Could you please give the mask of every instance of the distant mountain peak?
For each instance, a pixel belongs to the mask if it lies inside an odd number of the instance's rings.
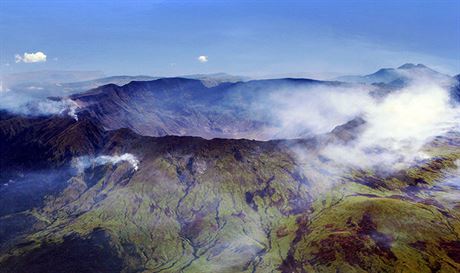
[[[393,68],[382,68],[378,70],[372,74],[370,74],[367,76],[376,74],[389,73],[393,72],[396,70]]]
[[[371,74],[365,75],[359,75],[343,76],[335,79],[339,81],[372,84],[377,83],[383,83],[387,84],[395,81],[396,80],[401,81],[405,81],[410,80],[412,74],[422,74],[426,76],[432,77],[436,77],[439,79],[444,78],[448,78],[449,76],[441,73],[428,67],[423,64],[406,63],[396,68],[382,68],[375,72]]]
[[[406,64],[404,64],[397,68],[400,69],[405,69],[422,68],[428,68],[428,67],[422,64],[404,63]]]

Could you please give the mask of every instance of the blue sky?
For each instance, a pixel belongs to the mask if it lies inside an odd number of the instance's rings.
[[[67,70],[102,70],[108,75],[137,74],[169,76],[186,74],[222,72],[252,76],[271,76],[296,74],[321,78],[340,73],[367,73],[382,67],[394,67],[406,62],[423,63],[443,72],[453,74],[460,73],[460,1],[426,0],[398,1],[152,1],[130,0],[93,1],[69,0],[41,1],[1,0],[0,5],[1,64],[3,73],[48,69]],[[28,63],[15,63],[15,54],[33,53],[39,51],[47,55],[46,62]],[[207,56],[207,62],[198,62],[200,55]]]

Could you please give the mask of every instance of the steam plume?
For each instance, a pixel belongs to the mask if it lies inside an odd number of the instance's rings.
[[[86,156],[75,158],[71,164],[77,169],[80,174],[87,168],[91,166],[94,166],[110,164],[117,164],[121,162],[128,162],[136,172],[138,169],[139,161],[134,155],[129,153],[124,153],[126,154],[110,156],[108,155],[103,155],[96,157],[90,157]]]

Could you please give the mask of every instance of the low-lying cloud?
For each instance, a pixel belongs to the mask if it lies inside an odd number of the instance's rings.
[[[363,118],[367,121],[362,133],[356,140],[346,145],[331,145],[325,148],[323,155],[357,166],[366,167],[403,168],[411,164],[416,160],[422,160],[430,157],[423,152],[423,147],[437,136],[444,135],[449,131],[458,129],[459,108],[451,104],[448,90],[435,82],[419,80],[400,90],[390,94],[382,101],[371,104],[363,111]]]
[[[373,103],[373,99],[369,94],[372,89],[365,86],[357,85],[351,88],[349,87],[330,87],[318,86],[306,89],[288,89],[274,92],[261,102],[264,106],[263,111],[268,111],[273,118],[276,133],[274,137],[279,138],[292,138],[303,137],[321,134],[329,132],[337,126],[345,123],[356,117],[364,114],[366,108]]]
[[[14,88],[12,89],[5,87],[0,88],[0,110],[5,110],[13,113],[31,116],[58,115],[68,115],[78,121],[77,111],[79,107],[77,103],[68,97],[47,97],[53,95],[51,92],[40,86],[31,85],[23,88]]]
[[[283,138],[304,137],[328,133],[337,126],[345,123],[357,117],[364,119],[365,123],[356,135],[354,139],[343,142],[330,143],[320,148],[319,154],[340,165],[362,168],[374,167],[396,169],[406,167],[416,161],[430,157],[422,151],[424,146],[437,136],[443,135],[452,130],[458,130],[460,113],[458,106],[453,104],[447,84],[436,79],[418,77],[412,79],[406,86],[388,93],[383,97],[377,98],[373,93],[377,87],[369,85],[358,85],[346,87],[315,87],[305,90],[288,89],[284,91],[273,93],[265,103],[269,106],[269,112],[278,128],[277,138]]]
[[[46,62],[47,58],[47,57],[43,52],[39,51],[38,51],[34,53],[24,53],[22,56],[18,54],[15,55],[15,62],[18,63],[22,62],[25,63],[29,63]]]

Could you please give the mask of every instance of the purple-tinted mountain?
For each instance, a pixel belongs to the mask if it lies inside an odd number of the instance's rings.
[[[383,68],[379,70],[374,73],[362,76],[344,76],[336,78],[338,81],[358,83],[365,83],[369,84],[376,83],[376,84],[381,83],[387,84],[391,83],[395,81],[406,81],[410,80],[414,76],[425,76],[440,78],[445,78],[450,77],[444,74],[438,72],[422,64],[417,64],[407,63],[402,65],[397,68]]]
[[[139,82],[132,82],[124,86],[106,85],[71,97],[79,106],[81,110],[102,123],[105,129],[129,128],[140,134],[153,136],[176,135],[188,135],[209,138],[221,137],[226,138],[251,138],[264,139],[269,137],[273,126],[269,109],[270,105],[254,105],[254,103],[280,90],[290,88],[309,88],[313,86],[340,86],[339,82],[324,82],[306,79],[289,79],[265,80],[231,83],[222,83],[216,86],[207,86],[199,80],[180,78],[164,78],[159,80]],[[260,108],[254,111],[254,106],[267,107],[266,111]]]

